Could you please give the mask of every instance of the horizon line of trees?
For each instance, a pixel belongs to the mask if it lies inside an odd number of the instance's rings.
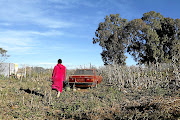
[[[127,19],[122,18],[117,14],[111,14],[105,17],[105,21],[100,23],[95,33],[95,37],[93,39],[93,44],[99,43],[102,48],[102,54],[101,52],[102,59],[105,65],[114,63],[124,65],[126,64],[126,58],[125,54],[126,52],[133,56],[134,60],[140,64],[144,64],[149,65],[149,63],[164,63],[175,62],[179,64],[180,52],[180,19],[173,19],[169,17],[165,17],[159,13],[156,13],[155,11],[151,11],[147,13],[144,13],[142,18],[138,19],[134,19],[128,22]]]

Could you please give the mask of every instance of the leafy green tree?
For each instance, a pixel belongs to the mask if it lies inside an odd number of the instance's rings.
[[[95,33],[96,37],[94,38],[93,39],[93,43],[99,43],[103,50],[101,54],[103,60],[105,64],[111,64],[115,62],[115,63],[120,64],[125,64],[126,57],[123,53],[127,52],[134,57],[135,60],[142,64],[157,63],[172,62],[172,59],[176,59],[176,62],[179,62],[180,54],[180,19],[173,19],[168,17],[166,18],[159,13],[153,12],[155,11],[151,11],[147,13],[144,13],[142,18],[140,19],[135,19],[128,22],[127,21],[126,19],[119,18],[119,14],[114,15],[114,14],[109,15],[111,16],[106,16],[105,21],[100,23],[98,28]]]
[[[156,34],[156,29],[161,29],[160,22],[160,20],[164,17],[157,13],[151,12],[149,13],[145,13],[143,18],[141,19],[135,19],[129,22],[126,27],[126,30],[128,34],[128,38],[130,39],[130,42],[128,46],[127,52],[129,52],[134,58],[137,61],[141,64],[148,63],[146,64],[153,63],[154,61],[154,64],[161,55],[162,58],[160,51],[157,47],[159,44],[159,38],[157,32]]]
[[[135,59],[137,61],[141,64],[146,64],[160,62],[158,63],[168,62],[172,62],[172,58],[175,56],[179,57],[179,40],[178,36],[179,32],[179,19],[174,20],[170,18],[166,18],[159,13],[155,13],[153,10],[149,12],[142,15],[144,16],[140,19],[136,19],[131,21],[130,20],[126,27],[126,31],[128,31],[128,36],[131,41],[129,45],[128,46],[127,52],[129,52]]]
[[[95,33],[96,36],[97,37],[93,38],[93,43],[99,43],[103,50],[101,54],[104,64],[110,64],[114,63],[121,64],[125,64],[125,61],[127,57],[124,55],[127,43],[126,35],[124,29],[127,23],[127,20],[120,17],[119,18],[119,14],[111,14],[110,16],[106,16],[105,21],[100,23],[98,28]]]

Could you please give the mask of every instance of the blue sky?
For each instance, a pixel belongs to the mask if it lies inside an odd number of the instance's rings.
[[[1,47],[9,51],[7,54],[11,56],[5,61],[8,62],[22,64],[44,66],[54,66],[59,58],[63,59],[63,64],[70,68],[87,65],[91,64],[97,66],[102,66],[103,64],[100,54],[103,49],[97,44],[93,44],[92,39],[95,35],[95,31],[97,28],[99,23],[104,21],[105,15],[116,14],[120,14],[120,17],[128,19],[128,21],[137,18],[141,18],[143,14],[150,11],[154,11],[159,12],[166,17],[176,18],[180,18],[180,6],[179,8],[180,2],[179,0],[0,0],[0,47]],[[135,62],[128,54],[127,65],[135,65]]]

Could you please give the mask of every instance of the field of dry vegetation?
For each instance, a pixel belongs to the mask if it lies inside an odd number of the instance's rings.
[[[155,65],[151,65],[151,67],[137,66],[130,66],[132,67],[114,65],[98,68],[98,70],[103,77],[102,83],[96,88],[81,89],[76,91],[71,90],[69,91],[64,88],[60,98],[56,98],[56,92],[51,90],[51,79],[52,71],[50,70],[43,73],[36,74],[32,72],[31,77],[21,79],[17,79],[11,78],[10,79],[1,77],[0,80],[0,120],[13,119],[22,119],[43,120],[58,119],[56,120],[65,119],[72,119],[79,120],[84,119],[95,120],[97,119],[102,120],[115,119],[119,120],[136,119],[142,120],[147,119],[153,120],[160,119],[180,119],[180,90],[179,92],[180,82],[179,80],[180,76],[180,71],[176,65],[164,64],[157,64]],[[67,79],[69,74],[71,74],[72,70],[67,70],[66,79]]]

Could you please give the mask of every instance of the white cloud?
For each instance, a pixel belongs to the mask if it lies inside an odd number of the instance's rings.
[[[2,22],[1,24],[0,22],[0,26],[10,26],[11,24],[7,22]]]
[[[16,38],[6,37],[0,37],[0,43],[3,44],[8,45],[21,46],[25,46],[29,45],[30,41],[31,42],[33,41],[28,38],[24,39],[20,38]]]
[[[52,30],[50,31],[43,32],[35,31],[27,31],[24,33],[28,34],[33,35],[48,36],[59,36],[64,35],[64,33],[60,31]]]
[[[13,53],[17,54],[16,53],[20,54],[25,53],[23,54],[29,53],[30,50],[34,47],[35,47],[38,42],[34,42],[34,40],[29,36],[23,32],[13,31],[8,31],[10,30],[6,31],[4,30],[3,32],[1,29],[0,34],[0,46],[5,49],[9,51],[8,52]]]
[[[28,23],[40,26],[51,28],[57,28],[68,27],[74,25],[74,24],[69,21],[63,21],[59,15],[58,19],[51,16],[54,13],[48,13],[51,12],[49,8],[48,10],[48,4],[45,3],[44,0],[32,0],[28,1],[22,0],[15,1],[17,0],[8,0],[8,3],[7,0],[1,0],[0,3],[1,8],[0,9],[0,20],[5,21],[6,21],[6,24],[21,24]],[[52,5],[51,7],[53,7]]]
[[[64,34],[63,32],[54,30],[47,31],[43,32],[39,31],[23,31],[19,30],[19,31],[10,30],[6,30],[0,29],[0,47],[4,48],[5,49],[14,54],[14,53],[17,54],[37,54],[41,52],[39,51],[44,51],[41,49],[47,49],[43,47],[39,48],[38,48],[42,43],[43,41],[38,40],[37,38],[43,36],[41,37],[52,36],[60,36]],[[59,47],[56,49],[60,49]],[[55,47],[52,48],[55,49]]]
[[[32,23],[33,22],[36,24],[41,25],[45,27],[52,28],[62,28],[74,26],[74,23],[61,21],[62,20],[58,20],[42,17],[37,17],[39,18],[32,19]]]
[[[29,50],[30,50],[34,47],[24,46],[18,46],[11,44],[5,45],[0,43],[0,46],[4,49],[8,51],[8,55],[9,53],[12,54],[10,53],[17,54],[36,54],[34,53],[30,53]]]
[[[10,37],[8,36],[15,38],[13,37],[17,38],[15,37],[22,37],[20,38],[24,37],[22,38],[26,37],[30,37],[31,36],[32,37],[37,35],[42,36],[55,36],[53,35],[59,36],[64,34],[64,33],[60,31],[54,30],[44,31],[46,32],[39,31],[25,30],[8,30],[0,29],[0,38],[4,37],[2,36],[8,37]]]

